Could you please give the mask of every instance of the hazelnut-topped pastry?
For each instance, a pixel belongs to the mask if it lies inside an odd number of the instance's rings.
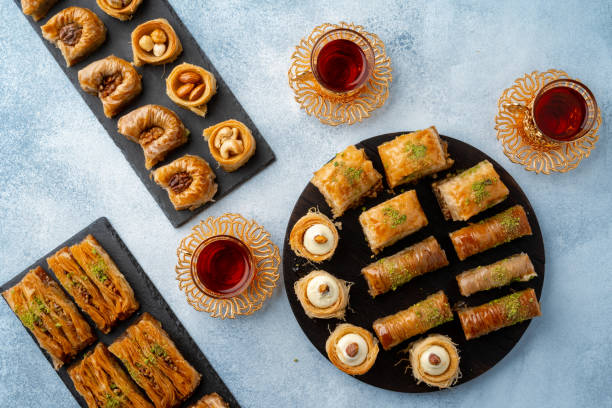
[[[339,279],[325,271],[320,270],[313,271],[295,282],[294,287],[295,292],[307,316],[311,318],[317,318],[326,319],[333,318],[344,319],[345,313],[349,300],[349,292],[351,283]]]
[[[85,92],[98,96],[102,102],[105,116],[110,118],[117,114],[121,110],[142,91],[141,77],[132,65],[133,64],[112,55],[94,62],[77,72],[80,85]]]
[[[295,254],[314,262],[320,262],[329,259],[333,256],[339,240],[339,235],[335,225],[327,216],[315,209],[310,209],[308,213],[299,219],[295,224],[290,234],[290,245]]]
[[[337,326],[326,341],[326,351],[330,360],[336,367],[350,375],[361,375],[366,373],[372,367],[376,360],[379,350],[379,348],[376,340],[370,332],[360,327],[345,323]]]
[[[166,92],[170,99],[183,108],[188,109],[200,116],[205,116],[207,111],[207,104],[217,90],[217,84],[214,75],[210,72],[198,66],[187,63],[183,63],[174,68],[166,80]]]
[[[46,15],[49,10],[58,0],[21,0],[21,4],[22,10],[25,15],[30,15],[35,21],[39,21],[41,19]]]
[[[141,24],[134,29],[131,35],[131,42],[133,53],[134,65],[139,66],[147,64],[156,65],[160,65],[172,62],[182,53],[182,45],[175,31],[166,19],[160,18]]]
[[[176,210],[182,210],[186,209],[193,210],[211,200],[217,191],[217,185],[214,180],[216,176],[206,161],[201,157],[190,155],[186,155],[164,166],[163,166],[152,172],[152,177],[155,182],[167,191],[170,199]]]
[[[208,142],[210,152],[213,157],[219,164],[224,171],[231,172],[236,170],[247,162],[252,157],[255,152],[256,146],[256,142],[251,132],[245,124],[236,120],[230,119],[205,129],[204,128],[203,135]]]
[[[68,7],[52,17],[48,22],[41,27],[43,37],[47,40],[55,44],[60,50],[65,59],[67,66],[71,66],[82,60],[98,48],[106,40],[106,28],[102,22],[95,13],[88,9],[79,7]]]
[[[432,334],[413,343],[409,348],[409,357],[413,375],[418,383],[423,382],[430,386],[441,388],[447,388],[455,384],[460,376],[459,362],[460,358],[457,349],[455,345],[449,337],[438,334]]]
[[[145,156],[145,167],[149,169],[162,160],[172,150],[187,142],[188,138],[189,132],[184,126],[179,117],[171,110],[159,105],[145,105],[121,117],[118,122],[118,131],[129,139],[141,145]]]
[[[96,0],[99,7],[107,14],[113,17],[123,21],[131,19],[142,2],[144,0]]]

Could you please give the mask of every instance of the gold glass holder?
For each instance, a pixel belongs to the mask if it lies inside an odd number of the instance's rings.
[[[271,241],[270,234],[253,220],[249,221],[239,214],[224,214],[219,217],[210,217],[202,221],[192,229],[192,233],[181,241],[177,250],[178,261],[175,268],[179,285],[179,289],[185,292],[188,302],[194,309],[208,313],[213,317],[224,319],[228,318],[232,319],[240,315],[249,315],[260,309],[265,301],[271,296],[279,278],[280,255],[278,247]],[[251,285],[241,294],[232,298],[222,299],[211,297],[198,288],[192,276],[191,269],[191,262],[192,256],[199,244],[208,238],[216,235],[229,235],[240,239],[250,250],[254,260],[256,271]]]
[[[336,24],[325,23],[315,28],[309,36],[302,38],[291,57],[292,63],[288,73],[289,83],[295,94],[295,99],[301,107],[308,114],[317,117],[322,123],[333,126],[344,124],[350,125],[369,117],[371,112],[383,106],[389,95],[389,88],[392,78],[391,59],[386,55],[385,46],[378,36],[364,30],[362,26],[344,22]],[[310,59],[313,48],[318,38],[327,32],[339,28],[347,28],[358,32],[366,38],[374,51],[374,65],[371,77],[363,87],[358,92],[346,95],[334,95],[327,92],[318,84],[311,72]]]
[[[495,119],[495,128],[497,132],[497,139],[502,143],[504,154],[513,162],[523,165],[526,170],[547,174],[554,172],[564,173],[576,168],[583,159],[589,156],[599,138],[598,131],[601,121],[601,113],[598,109],[596,123],[586,135],[575,141],[567,143],[551,143],[543,141],[538,135],[528,111],[512,108],[517,105],[529,106],[540,89],[551,81],[564,78],[571,79],[568,74],[563,71],[551,69],[544,72],[534,71],[515,80],[514,85],[503,92],[498,102],[498,113]]]

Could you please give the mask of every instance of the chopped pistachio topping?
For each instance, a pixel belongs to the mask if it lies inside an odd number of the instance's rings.
[[[427,147],[425,145],[419,144],[414,144],[409,142],[405,146],[404,152],[405,151],[412,158],[417,160],[425,157],[427,151]]]
[[[106,400],[105,403],[105,408],[118,408],[121,406],[121,402],[119,398],[111,394],[107,393],[105,395]]]
[[[344,169],[344,175],[349,181],[352,184],[359,180],[363,172],[363,169],[356,169],[352,167],[348,167]]]
[[[501,218],[500,223],[506,234],[508,235],[516,233],[518,230],[520,225],[520,221],[518,217],[513,216],[511,212],[505,212],[501,214]]]
[[[480,181],[474,182],[471,187],[473,196],[476,203],[479,204],[487,197],[489,196],[489,192],[486,187],[493,184],[495,180],[489,179],[485,179]]]
[[[503,311],[506,319],[514,324],[523,321],[529,317],[526,309],[522,305],[520,301],[521,296],[523,292],[517,292],[510,295],[491,301],[489,305],[494,305],[499,304],[503,307]]]
[[[99,257],[97,261],[90,264],[90,269],[92,273],[96,276],[99,281],[104,282],[108,279],[108,275],[106,273],[107,269],[107,265],[101,257]]]
[[[383,208],[383,214],[385,218],[385,222],[394,228],[400,225],[406,221],[407,217],[405,214],[401,214],[398,210],[390,206],[388,206]]]
[[[24,311],[17,311],[17,315],[24,325],[31,330],[33,330],[35,325],[41,325],[42,321],[41,317],[32,310],[29,309]]]
[[[34,300],[35,305],[38,310],[46,314],[49,314],[49,310],[45,302],[37,296],[34,296],[33,300]]]
[[[151,353],[157,356],[161,357],[165,357],[167,356],[167,352],[166,351],[162,346],[157,343],[156,343],[151,346]]]

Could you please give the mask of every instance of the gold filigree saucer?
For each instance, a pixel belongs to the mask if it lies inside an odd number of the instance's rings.
[[[576,168],[583,159],[589,156],[599,138],[598,131],[601,121],[601,111],[597,109],[597,120],[591,131],[581,138],[575,141],[567,143],[549,143],[539,142],[526,133],[532,131],[526,112],[511,107],[518,105],[528,106],[541,88],[553,80],[562,79],[571,79],[566,72],[552,69],[544,72],[535,71],[515,80],[514,85],[503,92],[498,102],[498,113],[495,119],[495,128],[497,132],[497,139],[502,143],[504,154],[513,162],[523,165],[526,170],[547,174],[554,172],[564,173]]]
[[[289,83],[295,94],[295,99],[306,113],[317,117],[322,123],[334,126],[345,124],[350,125],[369,117],[371,112],[383,106],[389,95],[389,87],[392,79],[391,59],[386,55],[385,46],[378,36],[364,30],[362,26],[344,22],[337,24],[325,23],[315,28],[309,36],[302,38],[291,57],[292,63],[288,73]],[[374,65],[371,77],[358,93],[346,95],[333,95],[325,91],[317,82],[311,72],[310,60],[313,48],[318,38],[329,31],[340,28],[346,28],[356,31],[368,40],[374,52]]]
[[[249,221],[239,214],[224,214],[219,217],[210,217],[202,221],[192,229],[193,232],[181,241],[177,250],[178,261],[175,268],[180,290],[185,292],[188,302],[195,310],[207,312],[213,317],[228,318],[232,319],[240,315],[249,315],[260,309],[265,301],[271,296],[279,278],[278,270],[280,263],[279,248],[270,240],[270,234],[253,220]],[[198,245],[206,239],[216,235],[228,235],[238,238],[250,248],[256,268],[254,279],[249,287],[241,294],[232,298],[220,299],[209,296],[199,289],[194,280],[191,273],[191,262],[192,256]]]

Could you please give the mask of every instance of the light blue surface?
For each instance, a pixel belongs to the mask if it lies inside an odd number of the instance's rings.
[[[612,7],[610,1],[492,2],[480,6],[467,2],[396,2],[351,1],[311,3],[302,0],[279,6],[277,2],[221,1],[170,1],[278,156],[272,166],[201,214],[201,218],[230,211],[241,213],[263,224],[280,247],[293,204],[314,170],[344,146],[378,134],[436,125],[440,132],[473,144],[501,163],[521,185],[537,213],[545,240],[547,271],[541,302],[544,315],[534,321],[513,351],[485,375],[449,391],[423,395],[405,395],[370,387],[336,370],[309,342],[293,317],[281,283],[264,309],[252,316],[232,321],[217,320],[192,310],[177,287],[174,271],[176,245],[196,222],[174,229],[12,1],[5,0],[0,7],[0,220],[0,282],[4,282],[99,216],[107,216],[157,287],[244,407],[420,406],[599,407],[612,406],[612,314],[610,265],[612,192],[610,150],[612,47]],[[570,174],[546,176],[527,172],[504,157],[493,128],[497,98],[523,72],[559,68],[584,81],[593,91],[604,114],[601,137],[592,155]],[[336,128],[325,126],[299,109],[286,82],[292,48],[316,25],[343,20],[361,24],[384,39],[393,65],[393,81],[388,103],[362,124]],[[73,407],[77,404],[5,303],[0,301],[0,407]]]

